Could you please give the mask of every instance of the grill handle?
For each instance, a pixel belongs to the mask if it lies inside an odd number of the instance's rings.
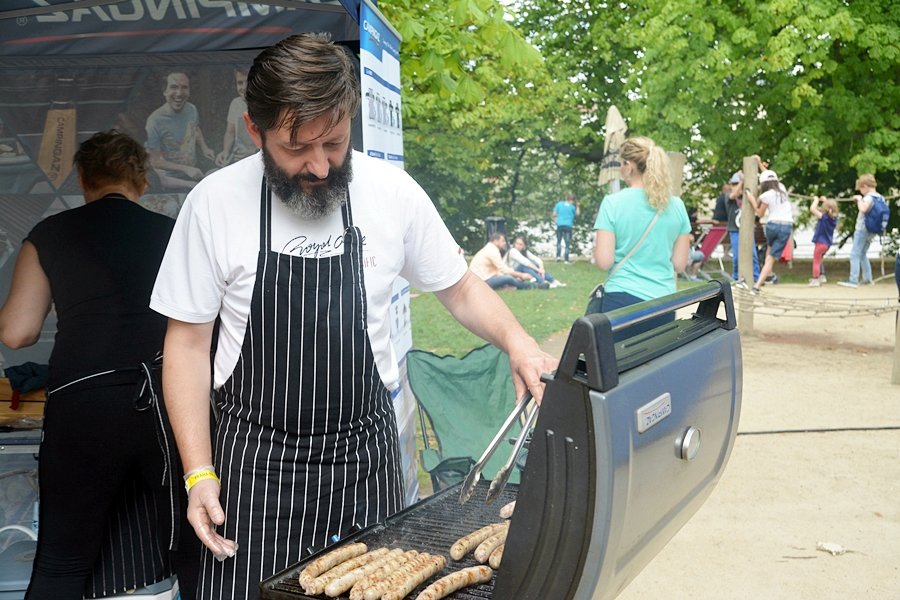
[[[617,385],[620,372],[612,333],[643,321],[698,303],[698,308],[693,317],[711,325],[712,329],[735,329],[737,325],[734,305],[730,284],[720,281],[711,281],[669,295],[605,313],[594,313],[577,319],[571,330],[556,373],[557,378],[573,379],[579,369],[580,358],[584,356],[584,367],[590,387],[600,391],[608,391]],[[666,352],[690,341],[697,336],[683,336],[667,347]],[[723,302],[725,307],[725,320],[717,318],[719,307]]]

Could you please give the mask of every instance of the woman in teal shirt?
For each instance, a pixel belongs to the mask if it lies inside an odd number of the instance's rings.
[[[675,275],[686,268],[691,238],[691,227],[683,200],[670,194],[669,160],[664,150],[647,137],[634,137],[625,141],[621,148],[621,174],[628,187],[603,199],[595,225],[596,237],[593,254],[597,267],[612,272],[605,285],[600,311],[605,312],[676,292]],[[673,313],[641,323],[628,329],[626,337],[675,319]],[[657,212],[659,216],[644,239],[640,241]],[[616,267],[636,246],[637,248],[620,267]]]

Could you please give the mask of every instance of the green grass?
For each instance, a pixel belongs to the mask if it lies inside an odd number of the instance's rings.
[[[586,261],[577,261],[569,265],[550,261],[545,264],[548,272],[568,286],[551,289],[515,290],[498,292],[529,334],[540,342],[561,331],[567,330],[575,319],[582,315],[587,304],[587,296],[596,284],[605,279],[605,273]],[[413,347],[442,355],[460,356],[486,343],[461,327],[431,293],[418,293],[411,301]]]

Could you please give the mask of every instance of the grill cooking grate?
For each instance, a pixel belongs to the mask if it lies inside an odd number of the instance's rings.
[[[413,598],[432,582],[454,571],[479,564],[471,553],[458,562],[449,558],[449,547],[458,539],[486,525],[502,521],[498,513],[504,505],[516,499],[517,487],[510,483],[493,505],[484,504],[489,482],[481,481],[469,502],[462,506],[458,503],[460,484],[427,498],[388,518],[385,522],[374,525],[344,539],[339,543],[365,542],[370,550],[380,547],[399,548],[442,555],[449,561],[445,568],[413,591],[407,598]],[[300,571],[321,553],[317,553],[261,583],[261,599],[266,600],[320,600],[327,596],[309,596],[304,593],[298,582]],[[496,573],[490,582],[462,589],[447,597],[452,600],[468,600],[491,599]],[[342,600],[349,599],[347,594],[337,597]]]

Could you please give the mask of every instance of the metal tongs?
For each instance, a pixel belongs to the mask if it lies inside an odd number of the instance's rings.
[[[526,392],[505,421],[478,461],[471,469],[462,486],[460,493],[459,504],[465,504],[471,497],[480,479],[484,468],[514,424],[527,409],[533,398],[531,392]],[[492,481],[486,497],[486,503],[491,504],[498,498],[504,489],[512,472],[513,467],[539,412],[539,407],[537,403],[528,415],[518,438],[508,459]]]

